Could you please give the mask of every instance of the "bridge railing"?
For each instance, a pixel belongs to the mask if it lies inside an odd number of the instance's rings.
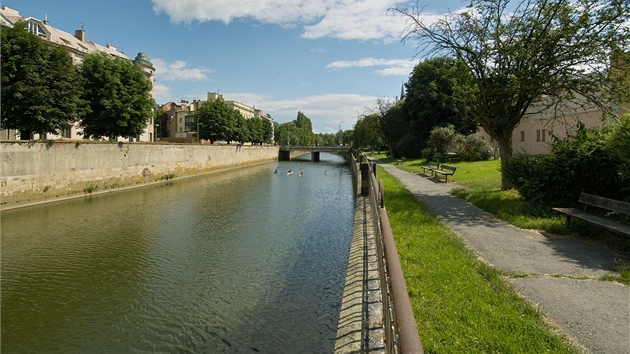
[[[385,335],[385,348],[387,353],[423,353],[423,349],[419,335],[400,262],[384,203],[384,189],[382,180],[377,183],[375,165],[367,160],[366,155],[361,154],[359,158],[361,171],[361,194],[369,197],[373,214],[373,228],[377,246],[377,255],[383,307],[383,320]]]

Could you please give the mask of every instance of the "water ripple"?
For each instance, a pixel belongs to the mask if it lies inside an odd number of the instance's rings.
[[[322,154],[323,163],[290,161],[245,168],[201,178],[177,181],[169,185],[2,213],[2,353],[107,352],[171,353],[226,352],[232,353],[331,352],[334,342],[353,221],[353,189],[348,168],[339,164],[337,157]],[[282,170],[303,170],[305,177],[271,173],[277,166]]]

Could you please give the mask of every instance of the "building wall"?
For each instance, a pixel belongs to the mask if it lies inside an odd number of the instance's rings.
[[[2,154],[2,168],[0,172],[0,198],[3,208],[25,203],[30,201],[64,197],[84,194],[86,189],[100,191],[163,180],[164,176],[172,174],[176,177],[197,174],[213,170],[250,164],[266,161],[276,161],[278,156],[278,148],[270,146],[204,145],[178,144],[102,143],[52,141],[47,143],[6,142],[0,143]]]
[[[587,128],[591,128],[601,126],[605,123],[602,111],[598,108],[576,109],[573,106],[571,113],[563,114],[553,114],[549,111],[534,114],[526,115],[515,128],[512,134],[512,145],[514,153],[537,154],[544,154],[550,151],[553,140],[552,134],[562,139],[577,132],[578,122],[582,122]],[[477,134],[489,143],[492,148],[498,151],[498,144],[483,129]],[[494,155],[498,158],[498,152]]]

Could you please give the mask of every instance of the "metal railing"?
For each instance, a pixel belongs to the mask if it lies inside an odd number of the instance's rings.
[[[366,156],[362,154],[359,157],[361,173],[361,194],[369,197],[373,216],[373,228],[377,246],[377,255],[383,307],[383,320],[385,335],[385,347],[386,353],[423,353],[423,349],[419,335],[400,262],[386,210],[384,204],[384,190],[382,180],[377,183],[374,163],[368,161]]]

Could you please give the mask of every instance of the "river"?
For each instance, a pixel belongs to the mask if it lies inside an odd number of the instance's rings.
[[[318,163],[305,160],[283,161],[229,170],[187,179],[175,179],[171,183],[1,212],[1,275],[2,353],[332,353],[334,346],[354,217],[354,189],[348,163],[340,156],[323,153]]]

